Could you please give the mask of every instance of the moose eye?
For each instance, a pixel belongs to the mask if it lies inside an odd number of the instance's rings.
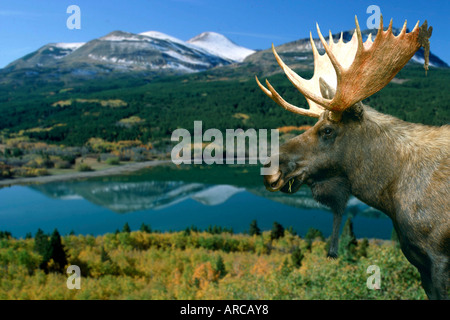
[[[334,131],[329,127],[327,127],[323,129],[324,136],[325,135],[329,135]]]

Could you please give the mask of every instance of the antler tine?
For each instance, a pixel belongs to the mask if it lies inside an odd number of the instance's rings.
[[[276,51],[274,46],[272,43],[272,50],[276,59],[278,63],[285,73],[288,78],[291,82],[305,97],[322,106],[329,104],[329,100],[320,97],[314,93],[311,87],[312,85],[311,80],[306,80],[302,78],[286,65],[282,60]]]
[[[255,76],[256,81],[258,85],[264,93],[279,105],[285,109],[291,112],[305,116],[313,117],[318,119],[323,110],[317,111],[319,110],[309,110],[298,107],[289,103],[283,99],[273,87],[267,79],[266,84],[269,90],[262,85],[259,80],[257,76]]]
[[[377,42],[381,41],[382,36],[379,35],[382,35],[384,31],[383,29],[384,29],[383,21],[383,17],[380,13],[380,22],[377,33],[374,40],[374,43]]]
[[[392,33],[392,19],[386,32],[383,31],[382,17],[380,17],[380,27],[374,42],[370,45],[364,46],[360,29],[357,17],[355,17],[357,44],[356,54],[351,64],[346,68],[342,68],[336,60],[335,54],[341,54],[341,52],[334,52],[323,43],[326,51],[336,71],[337,77],[337,84],[336,93],[333,99],[327,104],[322,104],[324,107],[334,112],[341,112],[358,102],[377,92],[387,85],[390,81],[403,67],[411,58],[420,47],[426,42],[419,39],[419,29],[415,29],[411,32],[401,37],[394,37]],[[345,59],[345,55],[340,55],[341,59]],[[324,38],[319,34],[321,40]]]
[[[356,14],[355,17],[356,32],[358,43],[358,47],[357,51],[360,52],[363,50],[363,43],[362,36],[358,20]]]
[[[312,33],[310,31],[310,40],[313,53],[314,61],[317,61],[319,54],[316,46],[314,41],[312,37]]]
[[[415,26],[416,27],[414,27],[412,32],[413,32],[417,31],[415,30],[419,28],[419,22],[418,20]],[[426,25],[427,27],[427,22],[426,19],[423,25]]]
[[[330,48],[327,44],[321,32],[318,24],[316,22],[317,31],[319,35],[319,37],[324,47],[325,51],[331,62],[336,72],[338,79],[340,78],[342,67],[332,52]]]
[[[406,35],[406,21],[399,36],[395,37],[392,32],[392,18],[386,33],[383,29],[383,18],[380,14],[380,27],[374,40],[369,36],[365,44],[362,39],[362,35],[357,17],[355,16],[356,29],[351,40],[345,44],[342,40],[342,33],[338,43],[334,42],[331,32],[328,45],[321,32],[318,24],[316,24],[318,35],[326,53],[320,56],[310,33],[310,38],[314,59],[314,76],[309,80],[305,80],[297,74],[284,63],[272,45],[272,51],[278,63],[290,81],[306,98],[310,106],[309,110],[297,107],[285,101],[266,80],[269,89],[265,88],[256,77],[258,84],[264,93],[284,108],[295,113],[314,117],[318,117],[326,109],[330,110],[329,119],[337,121],[340,117],[341,113],[345,110],[385,87],[404,66],[422,45],[425,49],[425,68],[427,68],[429,41],[432,31],[432,27],[428,28],[427,21],[419,28],[417,23],[413,30]],[[335,96],[330,100],[321,96],[319,82],[320,78],[326,81],[331,87],[335,87]]]
[[[388,33],[392,33],[393,19],[391,18],[387,31]]]
[[[400,33],[399,36],[402,36],[406,34],[407,20],[405,20],[404,24]]]

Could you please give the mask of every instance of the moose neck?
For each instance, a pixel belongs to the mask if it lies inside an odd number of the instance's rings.
[[[349,143],[346,152],[344,164],[344,169],[350,182],[352,194],[369,205],[382,211],[394,219],[399,199],[399,189],[402,189],[401,183],[405,182],[404,176],[417,174],[416,170],[420,170],[421,154],[417,154],[417,144],[423,144],[417,131],[427,131],[429,127],[405,122],[394,117],[383,114],[365,106],[364,115],[359,126],[350,132],[348,138],[357,141],[357,145]]]

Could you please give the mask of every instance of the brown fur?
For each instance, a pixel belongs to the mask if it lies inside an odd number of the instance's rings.
[[[333,233],[329,256],[334,257],[337,253],[337,241],[342,214],[350,193],[369,205],[382,211],[390,217],[397,232],[402,250],[406,257],[420,271],[423,286],[429,298],[436,299],[447,298],[450,275],[450,126],[435,127],[409,123],[381,113],[359,103],[343,113],[339,121],[329,121],[328,111],[324,112],[315,126],[280,147],[279,174],[265,177],[265,184],[270,191],[287,191],[286,184],[292,178],[295,182],[293,192],[297,191],[301,184],[306,183],[311,187],[315,199],[331,207],[334,213]],[[333,132],[327,135],[327,127]]]

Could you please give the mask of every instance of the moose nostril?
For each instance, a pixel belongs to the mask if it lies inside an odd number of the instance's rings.
[[[274,183],[273,181],[272,185],[277,183],[279,180],[282,174],[281,171],[278,171],[276,175],[275,176],[274,178],[273,176]]]
[[[279,170],[276,174],[272,175],[266,175],[264,178],[264,183],[268,189],[269,188],[271,190],[276,190],[280,182],[280,180],[282,176],[282,172],[280,171]]]
[[[280,171],[273,177],[273,178],[270,184],[270,185],[272,188],[276,188],[279,183],[281,176],[282,175]]]

